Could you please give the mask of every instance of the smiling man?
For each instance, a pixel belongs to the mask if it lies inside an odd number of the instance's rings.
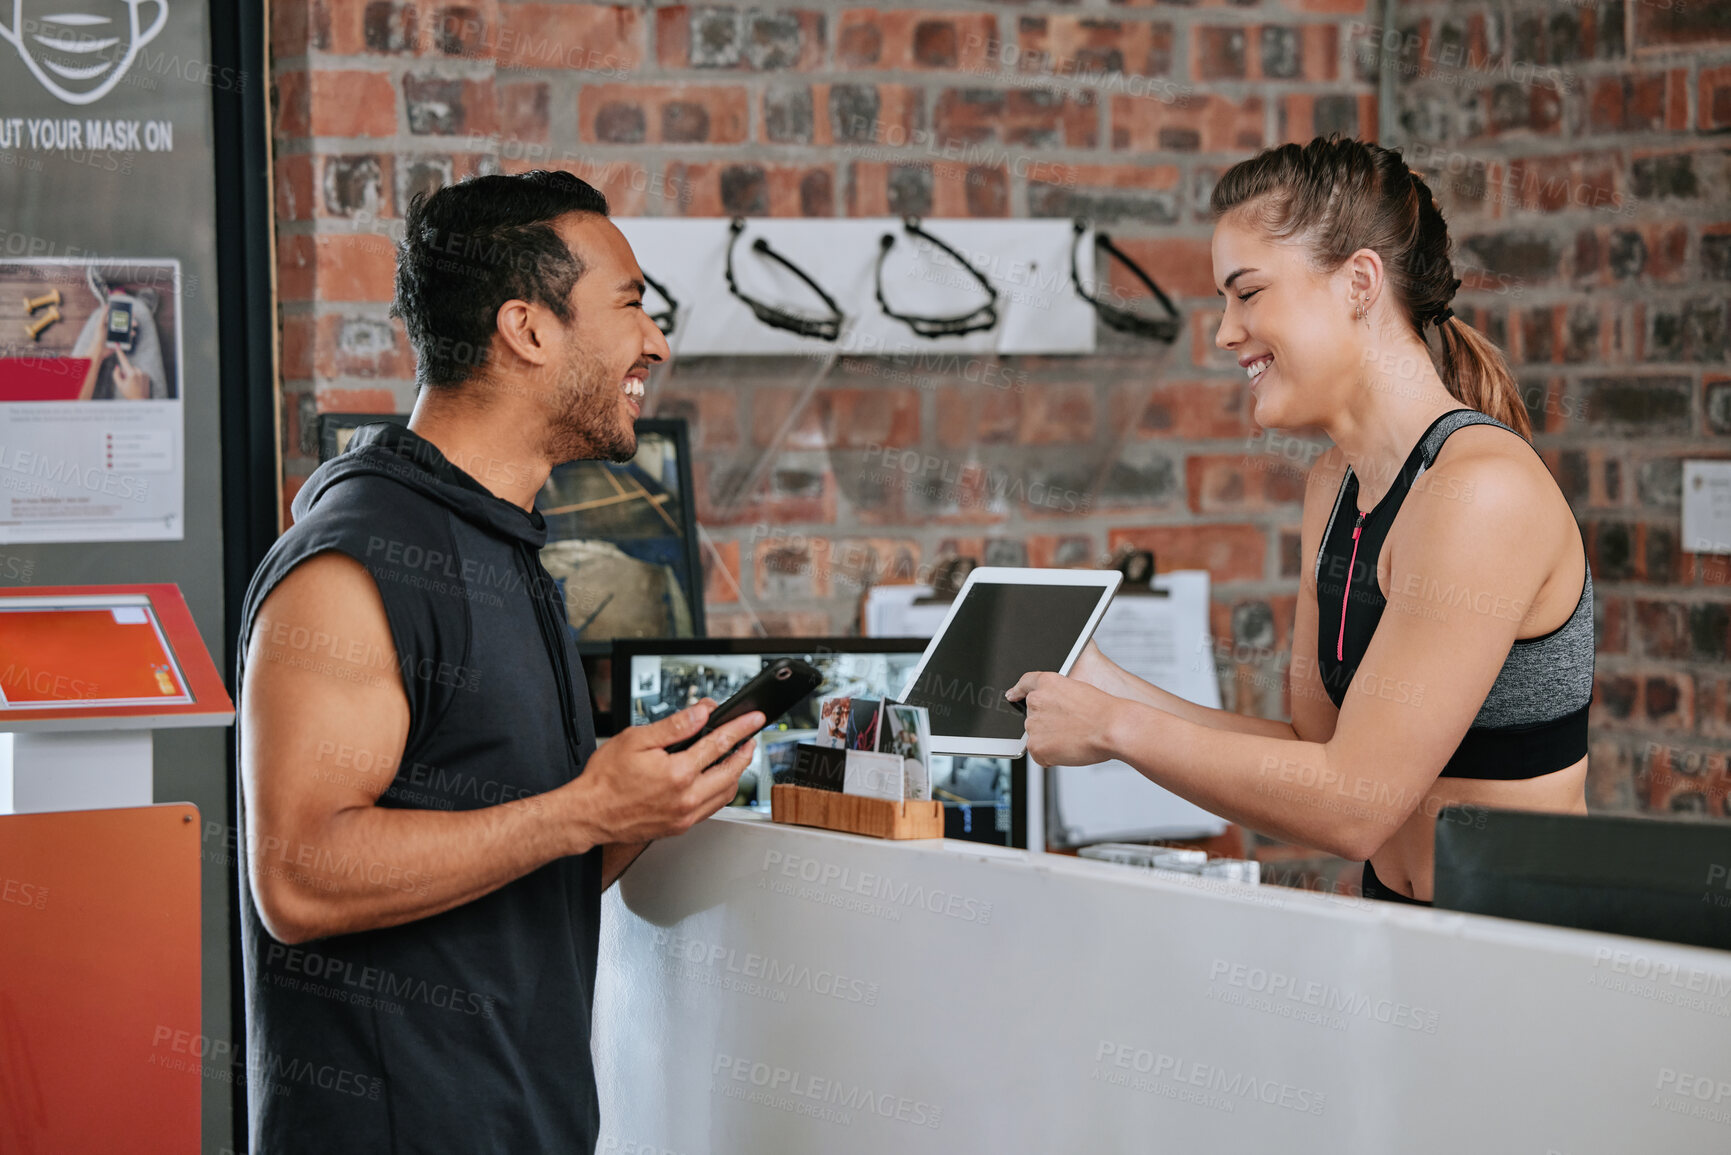
[[[642,306],[643,275],[599,192],[567,173],[480,177],[414,201],[399,254],[396,306],[416,351],[420,395],[408,428],[372,424],[309,478],[295,501],[296,523],[264,560],[247,595],[240,646],[241,908],[247,1017],[249,1127],[252,1152],[592,1151],[600,1124],[589,1038],[602,891],[651,839],[681,832],[731,799],[764,715],[753,712],[675,755],[663,748],[700,730],[713,701],[597,745],[563,598],[537,556],[547,530],[532,501],[556,464],[579,458],[630,459],[646,370],[670,351]]]

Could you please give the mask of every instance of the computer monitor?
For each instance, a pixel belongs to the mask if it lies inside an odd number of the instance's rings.
[[[880,699],[898,694],[929,643],[924,638],[768,638],[618,639],[613,640],[611,713],[615,728],[651,723],[707,696],[721,703],[774,658],[791,655],[811,662],[826,674],[825,681],[813,695],[759,737],[759,752],[744,776],[735,804],[767,810],[775,776],[791,768],[797,742],[816,740],[820,699],[840,693]],[[1026,759],[961,756],[932,756],[933,794],[945,807],[945,836],[1024,849],[1028,846]]]
[[[1644,817],[1560,814],[1455,806],[1440,811],[1436,828],[1434,905],[1439,908],[1731,950],[1731,827],[1721,822],[1664,820]]]

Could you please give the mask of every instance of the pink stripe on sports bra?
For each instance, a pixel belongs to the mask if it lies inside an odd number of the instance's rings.
[[[1344,660],[1344,631],[1351,581],[1356,560],[1356,555],[1365,515],[1364,511],[1358,511],[1355,525],[1352,536],[1354,544],[1348,571],[1347,581],[1343,590],[1343,600],[1341,613],[1339,635],[1337,639],[1337,660]]]

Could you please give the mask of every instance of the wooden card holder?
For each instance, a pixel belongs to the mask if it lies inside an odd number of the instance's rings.
[[[942,838],[944,827],[942,804],[937,801],[891,801],[801,786],[775,785],[771,789],[772,821],[818,827],[886,839]]]

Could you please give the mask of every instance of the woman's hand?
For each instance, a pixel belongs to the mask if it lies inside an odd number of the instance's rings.
[[[1029,757],[1041,765],[1091,765],[1116,756],[1108,747],[1106,736],[1108,720],[1125,703],[1077,679],[1050,672],[1032,672],[1024,675],[1006,694],[1007,700],[1025,702]]]

